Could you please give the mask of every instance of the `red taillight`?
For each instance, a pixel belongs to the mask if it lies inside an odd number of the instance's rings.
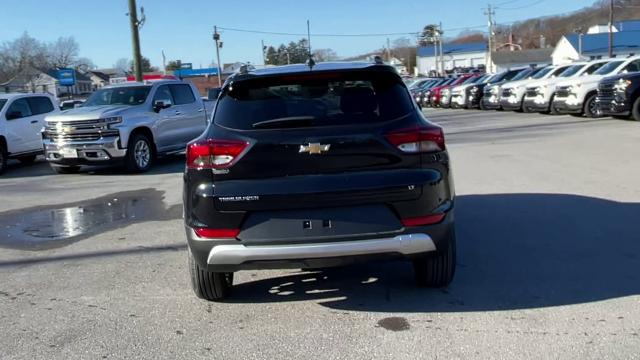
[[[415,153],[436,152],[445,150],[445,141],[442,128],[435,126],[429,127],[419,127],[401,130],[392,132],[385,135],[386,139],[400,150],[407,153]]]
[[[443,220],[446,214],[434,214],[425,216],[418,217],[406,218],[401,220],[402,224],[406,227],[418,226],[431,225],[439,223]]]
[[[195,228],[194,230],[196,234],[200,237],[207,238],[221,239],[222,238],[236,238],[240,231],[239,229],[222,229],[200,228]]]
[[[208,139],[189,144],[186,151],[187,167],[191,169],[222,169],[230,167],[246,149],[250,143],[243,141],[231,140]]]

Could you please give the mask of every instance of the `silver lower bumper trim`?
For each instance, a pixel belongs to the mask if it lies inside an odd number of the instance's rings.
[[[368,240],[349,241],[329,243],[301,244],[291,245],[256,246],[234,245],[218,245],[211,250],[208,257],[208,265],[238,265],[252,261],[269,261],[322,258],[347,256],[395,253],[406,255],[435,251],[436,247],[432,239],[427,234],[407,234],[393,237]]]
[[[119,137],[108,137],[93,141],[84,141],[56,142],[46,139],[43,141],[45,149],[45,156],[48,160],[53,161],[67,159],[80,159],[99,162],[109,160],[113,158],[123,158],[126,154],[126,149],[119,149]]]

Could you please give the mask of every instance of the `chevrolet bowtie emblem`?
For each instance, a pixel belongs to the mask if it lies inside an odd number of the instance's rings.
[[[310,143],[307,145],[301,145],[299,150],[299,154],[305,152],[311,154],[320,154],[329,150],[331,145],[330,144]]]

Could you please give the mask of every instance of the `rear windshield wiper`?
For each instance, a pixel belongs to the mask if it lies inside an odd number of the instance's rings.
[[[314,122],[315,118],[314,116],[295,116],[291,117],[286,117],[273,119],[257,122],[252,125],[253,128],[284,128],[305,127],[312,126]]]

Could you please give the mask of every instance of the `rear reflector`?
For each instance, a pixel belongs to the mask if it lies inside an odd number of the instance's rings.
[[[445,150],[445,141],[442,128],[435,126],[430,126],[428,127],[418,127],[394,131],[385,135],[386,139],[400,150],[406,153],[420,153],[437,152]]]
[[[236,238],[240,231],[239,229],[221,229],[199,228],[195,228],[194,230],[196,234],[200,237],[207,238],[213,238],[217,239],[226,238]]]
[[[406,227],[419,226],[430,225],[440,223],[444,218],[446,214],[434,214],[426,216],[407,218],[401,220],[402,224]]]
[[[223,169],[229,167],[238,160],[240,155],[245,151],[249,144],[247,141],[232,140],[208,139],[195,142],[188,145],[186,153],[187,167],[191,169]]]

